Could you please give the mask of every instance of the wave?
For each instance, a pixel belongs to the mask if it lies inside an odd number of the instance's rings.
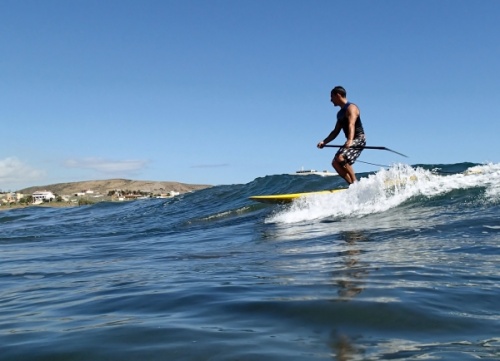
[[[112,235],[118,223],[122,232],[155,232],[164,233],[194,228],[216,227],[235,224],[258,218],[263,219],[265,223],[285,224],[305,222],[329,222],[347,219],[357,219],[380,214],[377,223],[392,223],[403,212],[409,217],[416,214],[428,214],[431,207],[438,207],[443,211],[455,207],[456,215],[468,207],[478,207],[500,203],[500,164],[457,163],[448,165],[444,164],[409,165],[399,164],[375,172],[359,174],[359,181],[344,192],[302,198],[289,205],[269,205],[253,202],[247,198],[254,195],[303,192],[347,187],[341,177],[299,176],[285,174],[260,177],[246,184],[222,185],[183,194],[171,199],[156,199],[119,203],[99,203],[94,205],[71,208],[40,209],[33,207],[0,213],[0,221],[6,234],[35,228],[41,234],[58,234],[88,224],[89,231]],[[54,221],[54,213],[60,221]]]
[[[389,211],[404,206],[412,208],[418,207],[423,211],[423,207],[434,205],[449,207],[455,204],[473,206],[495,203],[500,199],[500,164],[477,165],[466,163],[446,166],[440,165],[412,166],[401,164],[394,165],[388,169],[382,169],[375,173],[366,175],[343,192],[301,198],[287,207],[281,209],[267,218],[266,223],[293,223],[323,219],[330,219],[357,218]]]

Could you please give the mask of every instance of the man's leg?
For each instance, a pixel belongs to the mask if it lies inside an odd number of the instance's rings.
[[[357,181],[357,179],[353,168],[350,164],[346,163],[346,165],[344,167],[346,171],[352,182],[349,184],[351,184]]]
[[[344,156],[341,154],[337,154],[332,163],[332,165],[337,172],[348,184],[352,184],[356,181],[356,177],[353,168],[344,160]]]

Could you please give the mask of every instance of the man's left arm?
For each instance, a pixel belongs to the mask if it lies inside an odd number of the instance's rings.
[[[355,124],[357,119],[359,115],[359,110],[356,105],[352,104],[351,104],[346,111],[346,115],[348,119],[348,123],[349,127],[348,130],[347,139],[345,143],[345,147],[350,147],[354,138],[355,134]]]

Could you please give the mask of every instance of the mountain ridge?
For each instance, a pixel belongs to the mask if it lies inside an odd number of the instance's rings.
[[[94,180],[73,182],[49,184],[50,185],[34,186],[25,188],[17,192],[28,194],[38,191],[50,191],[59,195],[66,195],[89,191],[106,195],[110,191],[116,190],[129,191],[138,191],[156,193],[166,193],[171,191],[184,193],[207,188],[212,187],[211,185],[193,184],[189,184],[171,181],[154,181],[140,180],[118,179],[108,179],[104,180]]]

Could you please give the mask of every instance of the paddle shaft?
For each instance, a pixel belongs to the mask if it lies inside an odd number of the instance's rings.
[[[403,154],[396,151],[390,149],[386,147],[378,146],[353,146],[349,148],[356,149],[367,149],[386,150],[395,153],[404,157],[408,157],[407,156]],[[324,147],[329,147],[340,148],[345,146],[343,145],[324,145]]]

